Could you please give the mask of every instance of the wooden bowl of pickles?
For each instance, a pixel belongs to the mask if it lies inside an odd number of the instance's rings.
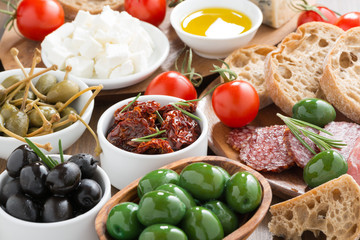
[[[269,183],[262,175],[237,161],[217,156],[205,156],[203,157],[192,157],[180,160],[153,171],[133,182],[117,193],[105,204],[96,217],[95,225],[98,236],[100,240],[121,239],[229,239],[247,239],[263,219],[268,211],[272,198],[272,193]]]

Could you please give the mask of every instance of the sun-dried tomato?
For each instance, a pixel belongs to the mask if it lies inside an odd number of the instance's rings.
[[[196,141],[201,131],[199,124],[191,118],[175,108],[171,105],[167,105],[162,108],[159,103],[154,101],[140,102],[136,101],[128,108],[124,112],[120,113],[124,106],[116,110],[114,114],[115,122],[108,130],[107,135],[107,139],[114,145],[127,151],[146,154],[156,154],[172,152],[183,148]],[[133,139],[143,137],[157,132],[156,127],[167,132],[145,142],[132,141]],[[190,102],[188,106],[178,105],[182,108],[192,113],[196,111],[196,104]],[[158,110],[164,121],[161,124],[157,117],[156,111]],[[166,137],[166,140],[159,138]]]
[[[183,148],[193,143],[197,139],[201,132],[199,124],[195,120],[184,114],[179,110],[174,110],[168,112],[164,114],[163,118],[164,118],[161,129],[166,131],[167,138],[173,150],[178,150]]]
[[[150,121],[147,119],[141,117],[141,111],[136,107],[131,111],[126,112],[123,116],[127,116],[124,120],[120,121],[114,126],[111,129],[107,136],[108,141],[114,145],[125,150],[130,151],[134,151],[136,146],[134,146],[134,142],[129,143],[132,139],[137,138],[156,133],[156,129],[154,127],[154,121]]]
[[[135,153],[152,154],[160,154],[173,152],[173,150],[167,140],[160,139],[156,139],[154,138],[147,142],[141,142],[137,148]]]

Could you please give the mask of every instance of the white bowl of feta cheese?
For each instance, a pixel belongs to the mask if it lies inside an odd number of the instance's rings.
[[[56,30],[47,36],[41,44],[42,52],[42,60],[46,66],[50,66],[54,64],[58,65],[60,70],[65,70],[66,66],[71,66],[72,70],[70,74],[72,78],[80,80],[91,86],[102,84],[105,90],[123,88],[141,82],[153,73],[165,60],[168,55],[170,47],[169,42],[167,38],[162,31],[152,25],[134,18],[124,11],[122,12],[114,11],[108,7],[104,7],[102,13],[97,15],[93,15],[85,11],[80,11],[73,22],[66,23]]]

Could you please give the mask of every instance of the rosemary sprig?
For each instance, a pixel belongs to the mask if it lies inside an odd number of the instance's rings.
[[[153,138],[162,134],[166,132],[166,130],[161,130],[160,132],[157,128],[157,132],[149,135],[145,136],[139,138],[131,139],[131,141],[138,142],[144,142],[149,141]],[[162,137],[161,139],[163,139]]]
[[[282,115],[278,113],[277,112],[277,116],[282,119],[287,126],[294,135],[308,150],[314,154],[316,154],[315,150],[310,147],[301,137],[300,134],[304,136],[309,138],[310,140],[314,142],[321,151],[328,150],[332,148],[341,148],[347,145],[341,141],[343,140],[338,140],[332,139],[322,136],[307,129],[306,128],[306,127],[310,127],[318,130],[332,136],[332,134],[324,129],[315,125],[301,120],[288,117]]]
[[[57,162],[50,157],[49,156],[47,157],[32,141],[27,138],[25,138],[25,140],[27,143],[34,151],[42,160],[50,169],[54,168],[57,164]]]
[[[171,105],[176,108],[176,109],[180,111],[186,115],[190,117],[199,121],[202,121],[200,120],[202,119],[197,116],[177,106],[178,105],[182,105],[180,104],[179,103],[179,102],[175,103],[171,103],[170,105]]]
[[[235,80],[237,78],[237,74],[232,70],[231,70],[229,65],[224,61],[220,59],[217,60],[221,61],[226,67],[227,68],[222,68],[216,65],[213,65],[214,69],[209,72],[219,73],[222,78],[223,78],[225,82],[229,82]],[[225,74],[226,72],[228,75],[228,76]]]
[[[141,93],[139,93],[131,102],[126,105],[127,106],[123,108],[120,112],[121,114],[123,112],[128,108],[135,103],[136,100],[140,97]]]
[[[64,163],[64,157],[62,145],[61,139],[60,138],[58,142],[59,150],[59,151],[61,163]]]
[[[203,76],[200,74],[195,72],[195,68],[192,67],[192,57],[193,59],[192,49],[190,48],[187,50],[186,51],[184,50],[188,47],[185,46],[183,51],[185,51],[185,52],[183,60],[181,66],[180,71],[178,68],[178,57],[175,61],[175,70],[188,78],[195,87],[199,87],[201,84],[203,80]],[[195,80],[194,76],[198,77]]]
[[[163,119],[161,115],[158,111],[155,112],[157,116],[158,121],[159,119],[160,124],[162,124],[164,120]]]

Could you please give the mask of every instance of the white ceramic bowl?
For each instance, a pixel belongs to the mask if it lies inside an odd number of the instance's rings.
[[[104,86],[103,90],[117,89],[127,87],[138,83],[144,80],[157,70],[160,66],[165,60],[169,54],[170,46],[169,42],[165,34],[159,29],[151,24],[145,22],[141,22],[141,26],[148,32],[153,41],[155,46],[154,51],[150,58],[148,62],[148,68],[140,72],[134,74],[113,79],[105,79],[87,78],[83,78],[75,76],[70,73],[71,78],[83,81],[89,86],[95,86],[101,84]],[[48,60],[46,55],[43,50],[41,56],[44,64],[49,68],[52,64]]]
[[[59,153],[58,144],[58,140],[61,139],[62,141],[62,145],[64,150],[68,148],[80,138],[86,128],[79,120],[70,126],[66,128],[56,132],[49,134],[41,136],[34,137],[28,138],[36,143],[43,144],[50,143],[53,149],[49,152],[42,150],[46,153]],[[0,158],[6,159],[15,148],[25,143],[12,137],[0,136]],[[92,93],[88,91],[82,95],[70,105],[76,109],[79,112],[86,103],[89,98],[91,97]],[[11,75],[23,75],[22,71],[19,69],[11,70],[0,72],[0,82],[1,82]],[[94,100],[92,100],[86,111],[84,113],[82,117],[86,123],[89,123],[93,111],[94,105]],[[62,81],[64,77],[64,73],[60,71],[50,71],[50,73],[55,75],[58,81]],[[68,78],[72,80],[79,85],[81,90],[88,87],[85,83],[79,80],[71,78]],[[43,70],[42,68],[36,68],[35,71],[36,72]],[[39,77],[37,77],[32,81],[36,83]],[[30,69],[26,69],[28,73]]]
[[[263,19],[262,11],[254,4],[250,1],[246,0],[192,0],[186,0],[176,6],[171,13],[170,20],[171,24],[182,41],[195,51],[199,55],[206,58],[222,58],[227,57],[230,53],[238,48],[247,44],[253,38],[261,24]],[[212,8],[214,7],[227,8],[239,11],[247,15],[250,19],[252,23],[252,27],[247,31],[236,36],[232,37],[222,37],[220,36],[216,38],[212,37],[199,36],[185,32],[181,27],[181,23],[184,18],[190,14],[196,11],[207,8]]]
[[[98,239],[95,229],[95,219],[98,212],[111,197],[111,186],[110,181],[104,170],[98,167],[94,176],[93,179],[99,183],[103,191],[103,196],[100,202],[94,207],[87,212],[74,218],[60,222],[48,223],[35,223],[26,221],[13,217],[0,208],[0,239],[13,240],[27,239],[32,240],[80,240],[78,239],[94,240]],[[10,178],[5,170],[0,176],[0,187],[1,189]],[[69,159],[70,155],[65,155],[65,159]],[[51,155],[52,157],[56,157],[55,155]]]
[[[205,114],[198,109],[196,110],[195,114],[203,120],[199,122],[201,129],[201,134],[197,140],[189,146],[183,149],[171,153],[151,155],[132,153],[118,148],[110,143],[106,138],[106,132],[113,123],[114,121],[113,115],[116,109],[128,104],[133,98],[130,98],[119,102],[107,109],[100,118],[98,122],[97,131],[101,147],[103,151],[100,155],[101,165],[108,175],[112,185],[119,189],[123,188],[136,179],[143,176],[147,173],[160,167],[170,163],[187,157],[206,156],[208,143],[207,142],[208,122]],[[144,101],[153,100],[159,102],[162,106],[172,102],[176,102],[181,99],[169,96],[151,95],[145,95],[147,96],[142,96],[137,100]]]

